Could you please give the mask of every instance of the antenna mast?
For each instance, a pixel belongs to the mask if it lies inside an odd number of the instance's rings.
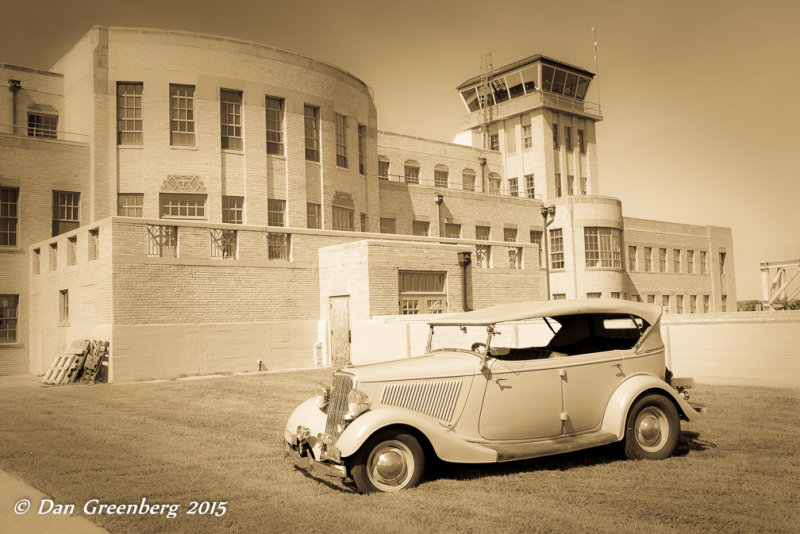
[[[598,107],[600,104],[600,92],[599,59],[599,53],[598,49],[599,45],[598,40],[598,32],[599,28],[597,26],[593,26],[591,30],[594,34],[594,51],[595,69],[595,73],[597,77],[596,81],[597,93],[597,101]]]
[[[478,89],[479,95],[479,101],[482,108],[483,118],[482,129],[482,147],[486,149],[490,148],[489,135],[489,124],[492,118],[492,92],[491,83],[493,75],[492,53],[490,52],[481,57],[481,76],[480,85]]]

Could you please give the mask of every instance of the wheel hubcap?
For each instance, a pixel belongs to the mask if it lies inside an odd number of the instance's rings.
[[[647,452],[655,452],[661,449],[667,440],[669,429],[667,418],[662,410],[654,406],[648,406],[640,412],[637,417],[635,426],[637,443]]]
[[[367,473],[371,482],[382,491],[392,491],[400,489],[408,483],[413,473],[413,456],[407,445],[397,440],[391,440],[379,444],[369,455]]]

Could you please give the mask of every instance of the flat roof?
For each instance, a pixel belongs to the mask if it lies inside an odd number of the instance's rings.
[[[493,70],[492,77],[500,76],[514,70],[535,62],[539,61],[553,66],[565,68],[592,78],[596,75],[592,72],[587,70],[547,56],[536,54]],[[481,76],[479,75],[470,78],[455,88],[459,90],[463,89],[480,81]]]

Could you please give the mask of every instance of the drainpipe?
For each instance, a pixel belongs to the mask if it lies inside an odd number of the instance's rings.
[[[463,311],[469,311],[467,295],[467,268],[471,263],[471,252],[458,252],[458,263],[461,268],[462,290],[462,299]]]
[[[548,226],[554,221],[556,208],[553,206],[543,206],[541,208],[541,213],[544,221],[543,228],[542,242],[544,243],[545,251],[544,258],[545,256],[546,278],[546,300],[551,300],[550,287],[550,276],[549,267],[550,263],[549,252],[549,243]]]
[[[481,167],[481,184],[482,192],[487,192],[486,183],[486,171],[487,159],[482,157],[478,157],[478,160]]]
[[[8,87],[12,94],[12,129],[11,134],[16,136],[16,132],[17,124],[16,126],[17,110],[17,102],[16,95],[19,90],[21,86],[20,80],[8,79]]]

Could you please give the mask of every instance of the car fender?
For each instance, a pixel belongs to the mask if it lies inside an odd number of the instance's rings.
[[[383,407],[372,411],[368,411],[357,418],[344,430],[336,443],[342,457],[347,457],[356,453],[369,437],[379,430],[389,426],[400,425],[410,427],[424,435],[430,443],[438,457],[446,461],[460,463],[489,463],[498,461],[496,451],[476,443],[469,442],[454,432],[448,427],[434,421],[422,419],[419,415],[401,408],[391,407]]]
[[[698,419],[702,417],[675,389],[658,377],[646,374],[638,374],[628,378],[619,385],[608,402],[603,421],[601,431],[614,433],[620,440],[624,438],[627,415],[634,401],[644,392],[650,390],[657,390],[675,402],[679,410],[690,421]]]
[[[288,420],[286,426],[286,430],[292,434],[296,433],[297,429],[300,425],[309,428],[311,435],[316,435],[325,431],[327,419],[327,414],[318,408],[313,397],[303,402],[293,411]]]

